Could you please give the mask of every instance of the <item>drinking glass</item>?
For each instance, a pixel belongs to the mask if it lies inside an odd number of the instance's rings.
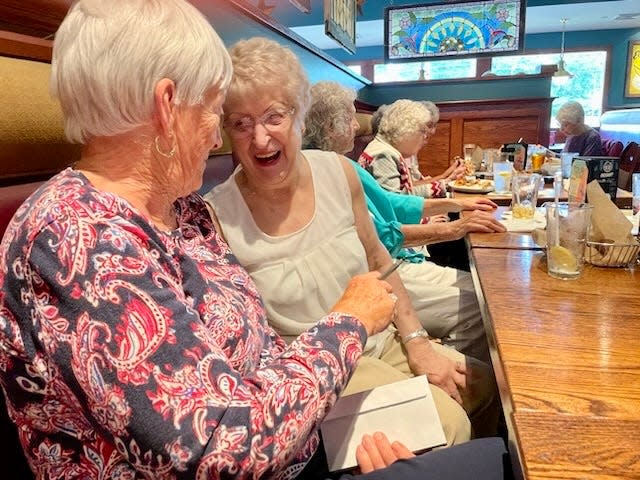
[[[492,168],[493,172],[494,187],[495,193],[502,194],[508,194],[510,190],[512,172],[513,170],[513,166],[511,162],[507,161],[502,154],[500,159],[494,160]]]
[[[570,178],[571,174],[571,168],[572,162],[574,157],[578,155],[577,151],[569,153],[565,152],[561,154],[561,164],[562,176],[566,179]]]
[[[513,219],[533,219],[537,203],[537,199],[542,179],[541,175],[537,174],[526,174],[516,173],[512,179],[512,201],[511,205],[512,215]]]
[[[585,248],[593,209],[593,205],[584,203],[564,202],[551,202],[544,205],[546,209],[547,271],[550,276],[564,280],[580,278],[583,269]]]
[[[544,152],[534,152],[531,157],[532,163],[532,171],[536,172],[541,170],[543,164],[545,160],[546,156]]]
[[[464,144],[464,160],[467,161],[471,161],[473,153],[477,145],[473,144]]]

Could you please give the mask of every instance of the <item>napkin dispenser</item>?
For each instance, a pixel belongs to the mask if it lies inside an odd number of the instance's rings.
[[[517,171],[524,171],[527,157],[528,144],[522,141],[521,141],[514,143],[508,143],[503,145],[501,149],[501,153],[507,154],[508,161],[513,162],[513,168]]]

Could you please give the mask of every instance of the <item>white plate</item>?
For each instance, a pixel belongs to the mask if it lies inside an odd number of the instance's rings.
[[[494,190],[494,182],[490,180],[490,184],[486,186],[478,184],[471,186],[464,186],[458,185],[454,182],[456,181],[452,181],[447,184],[452,190],[464,193],[486,193],[490,192]],[[482,180],[483,184],[487,181],[486,180]]]

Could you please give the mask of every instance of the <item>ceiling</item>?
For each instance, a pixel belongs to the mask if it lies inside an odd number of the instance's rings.
[[[640,0],[606,0],[602,1],[568,0],[528,0],[526,9],[525,32],[529,34],[561,31],[562,27],[560,19],[567,18],[566,31],[583,31],[634,28],[640,28]],[[320,49],[340,48],[338,44],[324,33],[322,0],[311,0],[311,13],[306,14],[297,9],[289,0],[256,0],[262,5],[272,6],[273,10],[270,15],[280,23],[288,27]],[[420,0],[364,0],[356,25],[356,46],[361,47],[383,45],[383,26],[384,8],[388,6],[399,6],[420,3]],[[426,1],[422,3],[436,3]]]

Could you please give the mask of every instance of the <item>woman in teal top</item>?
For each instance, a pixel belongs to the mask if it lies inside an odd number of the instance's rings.
[[[432,243],[458,239],[472,231],[490,232],[504,231],[504,227],[488,212],[496,208],[495,204],[487,198],[443,199],[426,199],[417,196],[393,193],[386,190],[363,168],[353,162],[363,187],[368,208],[379,238],[394,258],[407,260],[398,270],[411,298],[422,324],[429,333],[465,354],[488,361],[488,350],[474,288],[470,273],[434,264],[425,257],[423,246]],[[312,103],[305,119],[303,147],[334,151],[341,154],[351,151],[358,126],[354,109],[355,92],[333,82],[319,82],[312,87]],[[421,223],[425,217],[450,212],[458,212],[463,210],[476,210],[460,220],[444,223]]]

